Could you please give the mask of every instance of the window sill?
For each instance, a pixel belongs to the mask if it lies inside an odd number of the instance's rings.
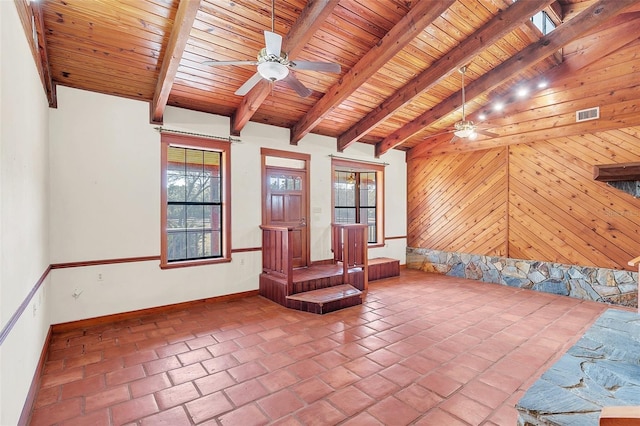
[[[167,263],[161,262],[159,266],[162,269],[173,269],[185,267],[208,265],[216,264],[227,263],[231,262],[231,258],[215,258],[217,259],[212,259],[196,260],[186,261]]]
[[[368,245],[368,249],[375,248],[380,248],[385,247],[385,244],[383,243],[377,243],[375,244],[370,244]]]

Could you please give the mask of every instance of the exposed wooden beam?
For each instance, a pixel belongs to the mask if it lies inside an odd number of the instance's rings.
[[[48,101],[49,107],[57,108],[57,96],[55,83],[53,82],[48,58],[43,17],[40,3],[36,1],[31,1],[29,5],[25,0],[14,0],[15,4],[33,56]]]
[[[310,0],[301,13],[287,35],[283,38],[282,50],[286,52],[293,59],[304,47],[313,36],[316,31],[320,28],[338,4],[340,0]],[[268,81],[262,80],[246,94],[238,108],[232,116],[230,133],[234,136],[239,136],[241,131],[262,104],[270,92],[270,85]]]
[[[180,0],[177,12],[173,22],[173,27],[162,62],[152,101],[150,106],[151,112],[151,122],[162,124],[164,112],[173,83],[197,13],[200,5],[200,0]]]
[[[582,36],[631,5],[636,4],[640,0],[599,0],[570,21],[563,24],[537,42],[530,45],[490,71],[469,84],[465,89],[467,100],[471,100],[495,88],[522,70],[530,67],[545,59],[570,42]],[[460,107],[461,91],[455,93],[432,109],[425,112],[390,135],[380,143],[381,148],[388,146],[397,146],[436,121]]]
[[[449,7],[453,4],[455,0],[431,0],[419,2],[371,49],[335,84],[325,94],[293,127],[291,131],[291,144],[295,145],[317,125],[325,116],[346,99],[417,36]]]
[[[603,165],[594,165],[594,180],[606,182],[621,181],[631,181],[640,180],[640,162],[636,162],[632,163],[611,164]]]
[[[348,130],[338,137],[338,150],[342,151],[374,128],[401,108],[411,102],[413,98],[433,87],[444,78],[470,61],[482,51],[489,47],[519,26],[540,10],[551,4],[555,0],[546,0],[538,2],[524,1],[517,2],[498,14],[465,40],[384,101]],[[394,147],[390,145],[385,146],[376,145],[378,156]]]
[[[561,84],[562,80],[573,79],[578,71],[607,56],[639,38],[635,29],[640,23],[640,13],[634,12],[617,16],[595,32],[577,40],[577,44],[587,47],[577,52],[573,52],[562,64],[551,69],[541,76],[546,80]],[[583,133],[596,123],[587,121],[586,126],[576,127],[575,123],[569,135],[570,127],[558,127],[552,131],[542,130],[533,133],[519,134],[510,133],[500,134],[501,138],[475,141],[468,141],[461,145],[450,144],[451,134],[446,134],[428,139],[409,150],[407,155],[408,159],[435,155],[451,152],[472,151],[491,148],[491,144],[496,146],[520,143],[534,142],[542,137],[559,137],[564,135],[568,136]],[[509,110],[515,113],[531,109],[536,107],[531,100],[522,100],[509,106]],[[485,123],[493,127],[501,127],[513,121],[512,114],[501,120],[495,120]],[[625,127],[622,123],[613,122],[606,126],[613,128]],[[626,99],[624,93],[619,93],[620,98],[615,102],[622,102]],[[634,125],[635,120],[626,119],[625,124]],[[523,130],[518,126],[518,132]],[[539,112],[533,115],[540,116]],[[596,131],[601,129],[590,130]]]

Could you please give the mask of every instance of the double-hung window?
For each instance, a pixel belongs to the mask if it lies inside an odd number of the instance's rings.
[[[368,225],[368,242],[370,246],[380,245],[384,244],[383,207],[384,167],[380,165],[337,159],[332,159],[333,185],[333,222],[340,224],[359,223]]]
[[[166,268],[208,263],[216,263],[230,260],[230,186],[229,177],[230,155],[228,143],[201,138],[170,134],[162,134],[162,241],[161,266]]]

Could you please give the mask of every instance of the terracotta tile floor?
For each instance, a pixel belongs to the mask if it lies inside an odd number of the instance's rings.
[[[318,425],[516,425],[515,404],[536,378],[569,348],[608,306],[564,297],[403,269],[400,277],[372,282],[363,305],[320,316],[289,310],[257,296],[226,303],[218,303],[53,335],[32,418],[31,425],[187,425],[198,424],[217,425],[303,424]]]

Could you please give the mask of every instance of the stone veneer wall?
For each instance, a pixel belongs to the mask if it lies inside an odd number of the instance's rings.
[[[407,268],[505,285],[600,302],[633,307],[638,306],[638,273],[629,271],[561,264],[557,263],[478,255],[408,247],[407,252]]]

